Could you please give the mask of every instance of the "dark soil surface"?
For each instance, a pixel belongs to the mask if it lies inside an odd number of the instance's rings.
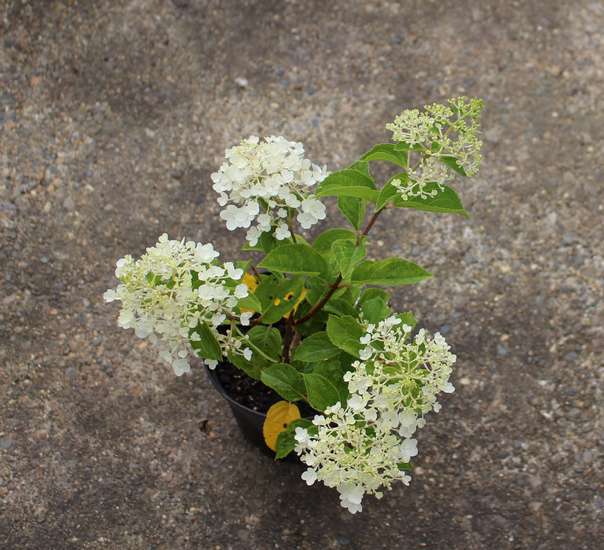
[[[222,363],[216,368],[215,373],[223,389],[227,395],[237,402],[255,411],[265,414],[271,406],[277,402],[283,400],[276,392],[266,386],[261,382],[250,377],[229,363]],[[318,413],[305,402],[296,402],[302,417],[311,418]]]
[[[266,413],[272,404],[276,403],[282,399],[278,394],[258,380],[251,378],[229,363],[223,363],[218,366],[216,370],[216,375],[226,394],[239,403],[255,411],[262,413]]]
[[[325,549],[594,550],[602,547],[604,507],[604,239],[604,4],[599,0],[320,0],[0,0],[0,549],[142,549]],[[250,135],[282,135],[305,143],[308,156],[332,170],[346,166],[374,144],[389,138],[383,126],[402,109],[460,94],[479,96],[486,102],[484,161],[479,178],[456,186],[472,219],[416,212],[386,212],[369,236],[373,258],[402,255],[432,271],[433,279],[395,291],[396,306],[414,311],[425,327],[444,333],[459,358],[453,381],[457,390],[418,435],[419,450],[410,487],[396,486],[380,500],[366,499],[363,513],[352,516],[340,507],[336,491],[302,482],[300,466],[277,464],[243,439],[225,401],[212,387],[202,368],[177,379],[147,343],[116,327],[117,307],[102,303],[102,292],[114,284],[114,260],[128,253],[138,255],[162,233],[214,243],[225,260],[235,258],[244,234],[225,230],[209,176],[219,166],[225,148]],[[332,200],[327,221],[342,224]]]

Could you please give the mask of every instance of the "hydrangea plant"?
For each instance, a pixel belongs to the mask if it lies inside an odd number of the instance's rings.
[[[389,293],[383,288],[417,283],[431,276],[427,270],[402,258],[368,259],[369,234],[379,216],[387,211],[408,208],[429,212],[468,215],[455,191],[448,185],[456,178],[476,175],[480,162],[479,121],[483,102],[462,97],[418,110],[405,110],[386,128],[392,132],[392,142],[378,144],[345,169],[330,173],[306,158],[303,145],[280,137],[251,137],[226,151],[224,164],[211,177],[222,210],[220,215],[229,230],[246,229],[245,261],[219,263],[213,245],[170,239],[165,235],[137,261],[128,255],[117,262],[118,286],[104,293],[107,301],[120,300],[119,325],[156,344],[160,355],[179,376],[191,370],[190,358],[201,358],[211,370],[228,361],[284,398],[269,409],[265,425],[265,439],[279,460],[294,451],[307,467],[302,477],[310,486],[317,480],[339,491],[341,504],[352,513],[361,512],[364,494],[380,497],[396,480],[409,484],[412,458],[417,455],[416,430],[424,426],[427,413],[440,411],[439,395],[455,391],[449,379],[456,359],[442,336],[417,329],[413,313],[392,311]],[[327,217],[323,199],[334,196],[348,227],[330,227],[310,240],[295,228],[308,229]],[[394,166],[394,174],[378,188],[369,167],[377,161]],[[296,402],[303,401],[317,413],[302,419]]]

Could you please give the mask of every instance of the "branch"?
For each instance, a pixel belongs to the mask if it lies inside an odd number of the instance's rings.
[[[342,277],[340,274],[326,293],[321,300],[314,305],[303,317],[295,321],[294,325],[298,325],[305,322],[316,314],[320,310],[324,307],[324,306],[330,299],[338,288],[341,281],[342,281]]]
[[[319,302],[318,302],[301,318],[294,322],[294,326],[304,323],[312,317],[325,306],[339,287],[342,280],[342,275],[340,274]],[[375,211],[363,231],[357,235],[357,245],[360,241],[360,238],[367,235],[375,223],[378,217],[385,207]]]
[[[285,332],[283,343],[283,348],[282,361],[285,363],[289,363],[290,359],[290,349],[292,342],[294,330],[293,316],[293,312],[290,312],[290,314],[286,321]]]

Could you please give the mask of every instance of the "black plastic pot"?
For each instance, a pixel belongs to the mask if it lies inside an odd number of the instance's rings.
[[[266,454],[274,457],[274,453],[268,448],[264,440],[263,433],[263,426],[266,414],[255,411],[239,403],[227,394],[218,377],[215,370],[206,369],[213,385],[216,389],[229,404],[235,419],[241,431],[246,439]]]

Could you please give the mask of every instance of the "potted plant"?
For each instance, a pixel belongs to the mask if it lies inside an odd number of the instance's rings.
[[[106,301],[121,300],[119,325],[156,344],[160,355],[179,376],[190,371],[190,357],[202,358],[216,386],[227,397],[244,432],[272,449],[279,460],[294,452],[307,467],[302,477],[310,486],[316,479],[339,491],[342,505],[353,513],[360,511],[364,494],[379,496],[395,481],[409,482],[410,461],[417,453],[416,430],[424,425],[427,413],[440,410],[439,394],[455,391],[449,380],[455,359],[443,337],[417,328],[412,312],[392,312],[387,287],[415,284],[431,276],[424,268],[401,258],[369,259],[370,233],[375,221],[387,211],[410,209],[468,216],[456,192],[447,184],[456,177],[476,175],[480,161],[479,120],[483,102],[462,97],[402,113],[386,128],[392,132],[392,142],[376,145],[348,168],[331,173],[305,159],[303,146],[282,137],[250,138],[227,150],[224,164],[211,176],[228,230],[247,228],[245,252],[252,257],[243,261],[219,263],[213,245],[170,239],[165,234],[137,260],[128,255],[117,262],[118,287],[105,292]],[[349,226],[328,228],[310,241],[295,227],[307,230],[326,217],[325,197],[333,197]],[[394,165],[395,173],[378,188],[369,170],[374,161]]]

